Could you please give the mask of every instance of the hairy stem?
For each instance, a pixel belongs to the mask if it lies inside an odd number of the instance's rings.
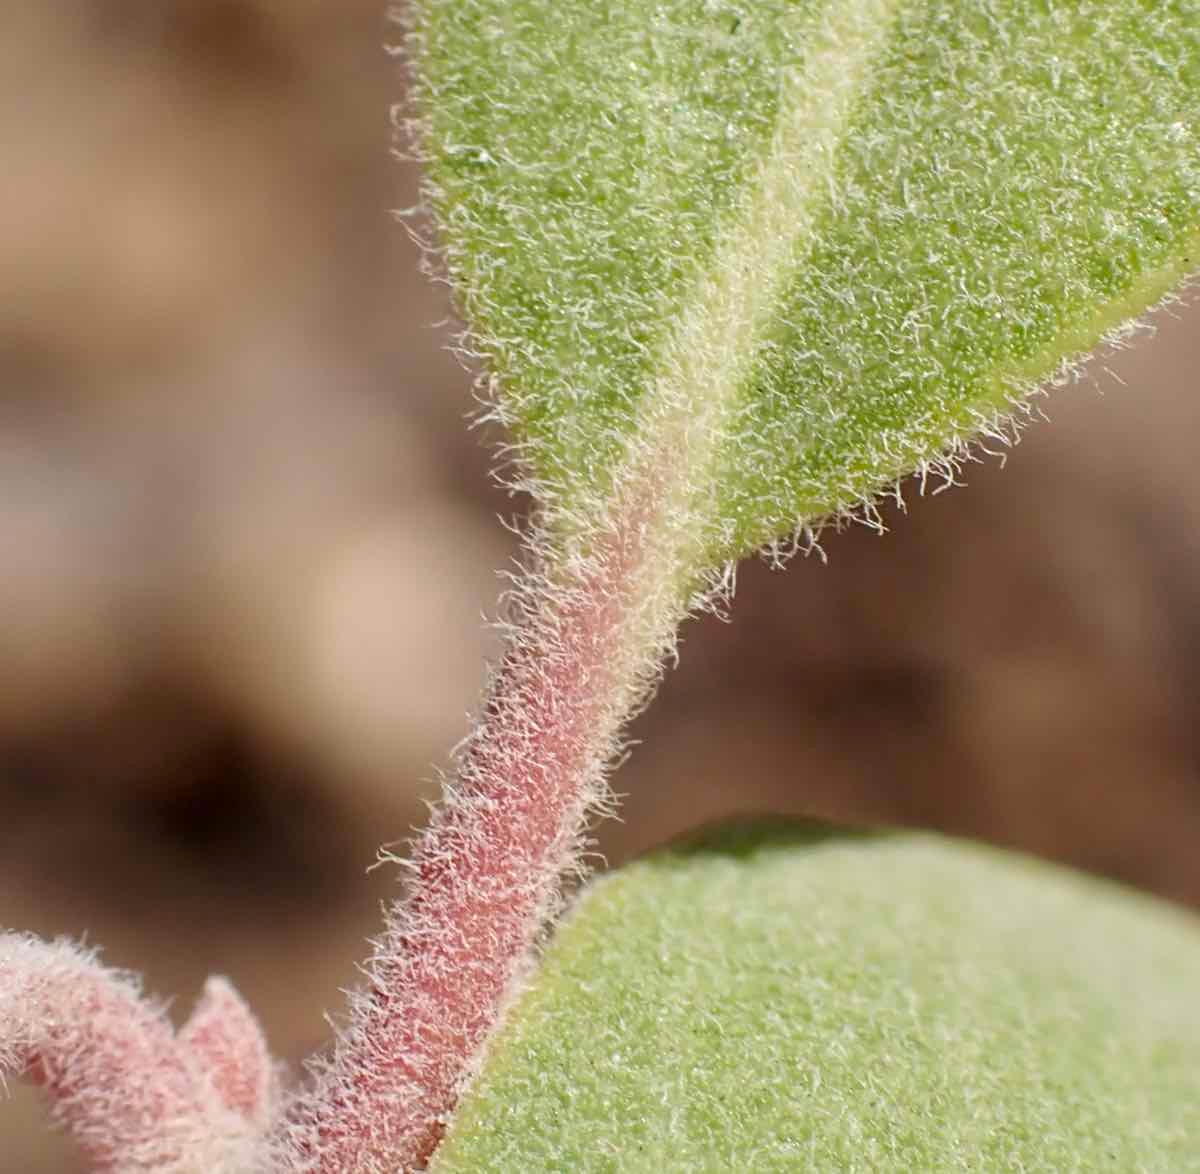
[[[644,606],[644,516],[636,506],[616,518],[603,539],[552,585],[532,575],[517,592],[518,615],[509,654],[498,672],[482,722],[463,751],[459,774],[414,850],[410,894],[392,910],[347,1031],[313,1092],[294,1108],[284,1144],[284,1167],[331,1174],[419,1168],[429,1156],[486,1039],[519,979],[539,932],[558,904],[561,877],[577,864],[586,811],[604,798],[603,776],[621,726],[644,695],[684,608],[681,601],[659,620],[657,636],[635,651],[627,642],[632,612]]]
[[[197,1034],[177,1038],[164,1012],[143,999],[134,981],[66,943],[45,943],[19,935],[0,936],[0,1079],[7,1072],[26,1077],[48,1094],[54,1118],[67,1130],[96,1171],[117,1174],[193,1174],[200,1170],[241,1174],[254,1166],[259,1136],[257,1099],[226,1088],[222,1069],[251,1070],[245,1059],[260,1057],[264,1082],[269,1068],[256,1023],[229,986],[218,979],[200,1009],[204,1037],[224,1039],[221,1070],[213,1069]]]

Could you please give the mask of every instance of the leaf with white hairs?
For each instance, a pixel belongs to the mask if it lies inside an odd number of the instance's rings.
[[[1200,257],[1200,7],[1195,0],[850,0],[607,0],[421,0],[415,25],[422,135],[448,269],[458,288],[474,346],[494,372],[497,412],[513,428],[518,475],[539,494],[553,529],[589,532],[628,482],[657,477],[674,570],[687,576],[860,506],[913,470],[948,469],[973,436],[1005,433],[1013,404],[1175,288]]]

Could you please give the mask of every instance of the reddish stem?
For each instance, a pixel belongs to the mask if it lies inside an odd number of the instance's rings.
[[[439,1141],[447,1119],[515,987],[542,927],[557,908],[562,874],[577,863],[586,812],[603,794],[603,773],[620,726],[640,696],[641,663],[624,646],[633,592],[630,582],[643,555],[645,510],[631,509],[598,550],[561,583],[525,588],[524,614],[480,725],[465,750],[459,775],[414,849],[410,894],[394,907],[368,972],[369,988],[355,1003],[350,1026],[313,1092],[293,1109],[284,1146],[284,1168],[329,1174],[380,1174],[422,1168]]]
[[[0,1075],[7,1071],[25,1076],[48,1093],[54,1117],[67,1129],[97,1172],[184,1171],[212,1168],[230,1154],[246,1154],[252,1146],[251,1132],[236,1119],[224,1116],[200,1077],[198,1068],[181,1049],[166,1015],[142,998],[134,981],[105,967],[69,945],[10,935],[0,938]]]

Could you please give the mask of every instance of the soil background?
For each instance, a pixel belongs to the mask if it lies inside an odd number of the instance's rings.
[[[391,107],[404,93],[381,0],[45,0],[0,10],[0,926],[87,938],[184,1013],[209,971],[228,973],[262,1014],[276,1052],[293,1063],[328,1039],[323,1012],[335,1009],[398,878],[394,867],[366,871],[379,845],[409,834],[473,708],[496,640],[486,627],[514,541],[500,522],[525,508],[490,479],[489,436],[466,428],[472,377],[450,354],[446,292],[419,275],[416,251],[390,213],[415,201],[415,172],[392,157]],[[1190,904],[1200,903],[1200,469],[1194,457],[1199,420],[1200,306],[1156,316],[1157,335],[1092,363],[1087,379],[1042,403],[1054,423],[1034,425],[1008,457],[968,467],[969,488],[910,501],[881,537],[859,526],[825,538],[827,561],[798,558],[784,574],[753,561],[742,568],[729,623],[708,617],[688,625],[680,665],[634,734],[643,744],[617,776],[623,819],[598,828],[599,849],[611,863],[721,814],[780,810],[848,822],[913,824],[987,838],[1108,874]],[[0,1174],[49,1174],[78,1168],[27,1089],[0,1104]]]

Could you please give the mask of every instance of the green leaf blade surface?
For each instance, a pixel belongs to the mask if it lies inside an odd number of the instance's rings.
[[[1032,0],[745,0],[666,0],[653,6],[629,0],[421,0],[415,26],[433,197],[466,317],[496,375],[501,409],[513,428],[523,468],[563,525],[597,514],[628,467],[673,451],[687,477],[687,524],[702,531],[703,562],[721,561],[858,502],[993,423],[1019,397],[1170,291],[1195,265],[1200,222],[1200,5],[1194,0],[1090,0],[1068,5]],[[669,421],[699,420],[695,437],[676,445]]]
[[[778,830],[647,858],[595,884],[560,929],[537,975],[490,1046],[481,1074],[462,1102],[431,1169],[437,1174],[498,1170],[599,1172],[698,1171],[1095,1171],[1183,1172],[1200,1169],[1195,1107],[1200,1101],[1200,1014],[1194,994],[1200,966],[1200,922],[1180,909],[1046,864],[925,836],[807,840]]]

